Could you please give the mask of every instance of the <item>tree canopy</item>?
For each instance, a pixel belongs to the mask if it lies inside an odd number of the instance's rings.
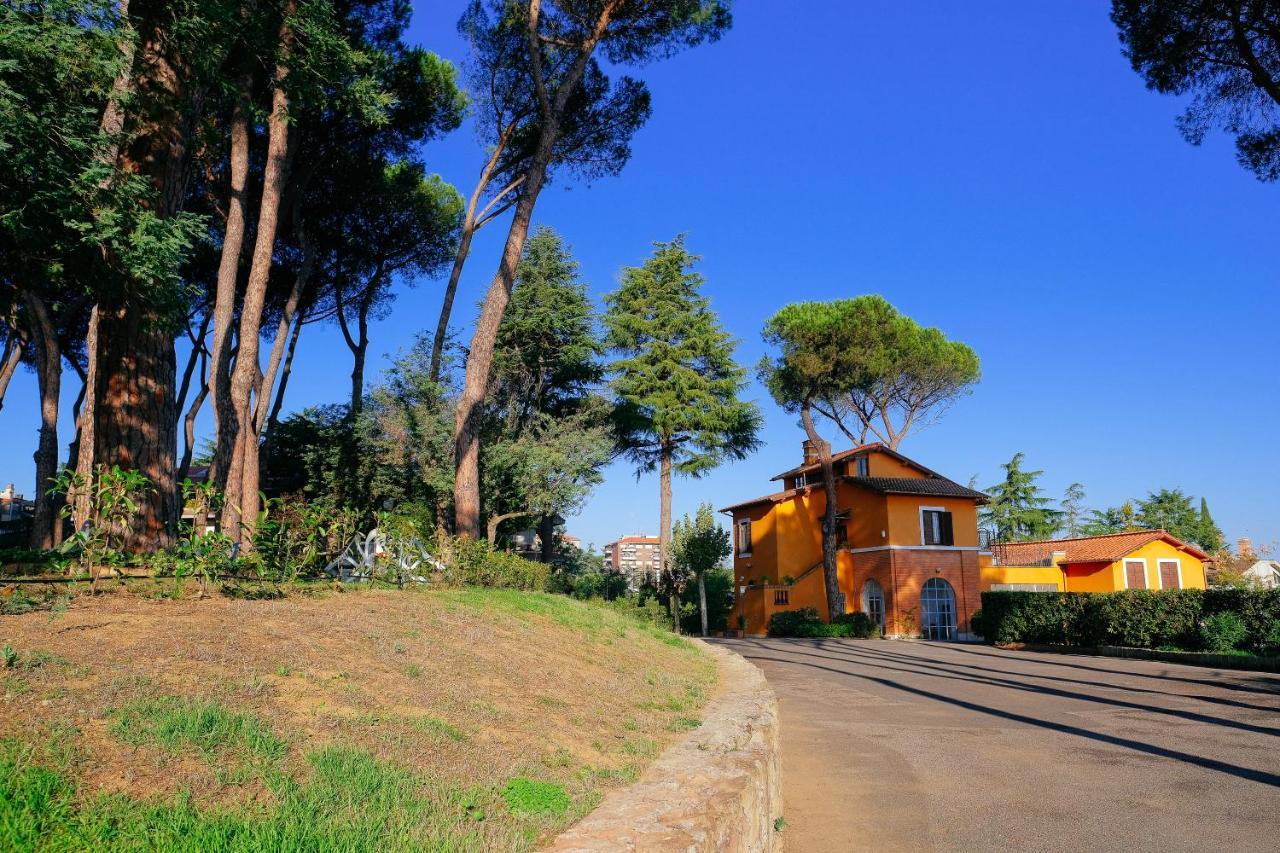
[[[1263,181],[1280,180],[1280,6],[1272,0],[1112,0],[1112,15],[1127,57],[1152,90],[1168,94],[1192,96],[1177,125],[1187,141],[1198,145],[1215,125],[1234,135],[1238,161]]]
[[[1058,529],[1061,512],[1051,507],[1052,499],[1044,495],[1037,482],[1044,472],[1039,470],[1029,471],[1022,467],[1026,455],[1018,451],[1009,462],[1002,465],[1006,475],[1002,481],[987,488],[991,500],[982,510],[982,520],[993,528],[998,541],[1002,542],[1051,538]]]

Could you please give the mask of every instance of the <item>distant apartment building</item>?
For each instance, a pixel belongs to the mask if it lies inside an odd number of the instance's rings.
[[[647,582],[656,584],[660,570],[659,551],[660,539],[655,536],[638,534],[625,536],[614,542],[607,543],[603,549],[606,565],[628,577],[628,586],[634,590]]]

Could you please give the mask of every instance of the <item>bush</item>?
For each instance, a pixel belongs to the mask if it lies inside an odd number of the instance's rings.
[[[444,543],[440,555],[447,566],[452,580],[462,584],[494,588],[503,588],[530,591],[544,591],[548,589],[550,577],[550,567],[544,563],[531,561],[511,553],[492,550],[489,544],[482,540],[455,538]]]
[[[878,637],[881,633],[879,627],[866,613],[858,612],[838,616],[830,623],[823,622],[815,608],[804,608],[797,610],[776,612],[770,619],[767,631],[770,636],[812,638],[859,638]]]
[[[1216,653],[1226,653],[1234,651],[1245,639],[1248,632],[1243,620],[1233,612],[1220,612],[1207,617],[1200,626],[1201,647],[1206,651]]]
[[[1280,620],[1280,590],[1131,590],[1106,593],[983,592],[980,628],[975,627],[990,643],[1018,642],[1086,646],[1114,645],[1141,648],[1173,647],[1196,648],[1206,643],[1201,625],[1218,613],[1229,613],[1239,620],[1245,634],[1233,643],[1258,653],[1268,647],[1270,633]]]
[[[1263,654],[1270,656],[1280,657],[1280,619],[1272,624],[1263,641]]]
[[[842,626],[847,626],[849,632],[848,636],[856,638],[878,638],[881,634],[880,626],[867,614],[860,611],[839,615],[833,621],[833,625]]]

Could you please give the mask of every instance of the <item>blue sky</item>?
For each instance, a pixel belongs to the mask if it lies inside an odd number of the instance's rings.
[[[1261,184],[1236,164],[1229,137],[1213,135],[1200,147],[1189,146],[1174,129],[1180,101],[1148,92],[1123,57],[1104,2],[821,3],[738,3],[735,26],[722,41],[639,71],[653,92],[654,115],[634,140],[634,157],[620,176],[585,187],[564,177],[543,193],[535,217],[566,235],[597,297],[614,288],[619,267],[642,262],[652,243],[686,231],[717,312],[741,342],[740,359],[750,365],[765,351],[758,335],[765,319],[786,302],[880,293],[909,315],[973,346],[982,360],[983,381],[936,426],[908,438],[901,450],[958,481],[991,485],[1014,452],[1023,450],[1053,496],[1074,480],[1085,484],[1088,504],[1101,507],[1165,486],[1204,496],[1227,535],[1269,542],[1280,536],[1277,361],[1280,186]],[[802,434],[755,384],[747,391],[765,411],[764,449],[699,481],[675,482],[676,515],[707,501],[719,506],[773,490],[768,477],[798,462]],[[569,531],[599,545],[623,533],[657,532],[657,482],[616,464]],[[286,407],[338,400],[348,392],[349,355],[333,328],[309,327],[303,337]],[[16,377],[1,415],[0,478],[30,488],[37,421],[33,377]],[[373,365],[435,325],[441,282],[425,280],[401,294],[391,316],[373,326]],[[463,281],[455,319],[464,338],[495,265],[505,224],[480,233]],[[476,139],[466,128],[423,151],[430,167],[468,193],[482,159]],[[417,2],[412,37],[451,60],[464,56],[453,27],[463,2]]]

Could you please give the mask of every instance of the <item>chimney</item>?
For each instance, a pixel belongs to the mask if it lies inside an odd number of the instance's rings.
[[[809,465],[818,462],[818,454],[815,446],[811,440],[805,439],[802,444],[803,454],[803,465]]]
[[[1251,542],[1249,538],[1241,538],[1237,540],[1237,551],[1240,557],[1249,557],[1253,556],[1253,551]]]

